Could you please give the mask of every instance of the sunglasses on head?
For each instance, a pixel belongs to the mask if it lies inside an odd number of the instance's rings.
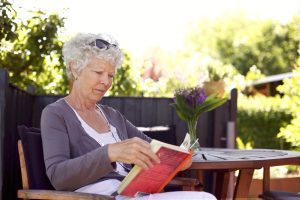
[[[110,48],[111,46],[115,48],[119,48],[118,47],[116,44],[112,44],[102,39],[96,39],[96,40],[90,43],[89,45],[95,47],[99,48],[100,49],[106,50]]]

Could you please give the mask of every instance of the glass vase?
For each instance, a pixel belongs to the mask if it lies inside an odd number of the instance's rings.
[[[196,154],[200,149],[200,145],[197,135],[196,126],[197,128],[197,123],[198,119],[194,120],[187,121],[188,129],[188,133],[189,131],[191,141],[190,144],[191,144],[190,148],[193,152],[193,154]]]

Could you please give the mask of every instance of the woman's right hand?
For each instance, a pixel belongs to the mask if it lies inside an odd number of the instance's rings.
[[[108,155],[109,157],[112,162],[120,162],[130,164],[135,164],[145,169],[147,169],[153,166],[153,163],[159,163],[160,161],[157,155],[152,151],[149,143],[137,137],[136,137],[129,139],[119,142],[111,144],[108,145]]]

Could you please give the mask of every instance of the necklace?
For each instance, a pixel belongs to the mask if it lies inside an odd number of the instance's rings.
[[[99,105],[96,104],[96,110],[99,115],[103,115],[102,116],[105,120],[107,124],[109,131],[107,132],[110,132],[115,141],[116,142],[120,142],[121,140],[122,139],[117,139],[115,136],[114,131],[111,130],[111,126],[108,120],[102,110]],[[131,168],[126,166],[125,164],[121,162],[116,162],[119,163],[120,166],[124,168],[127,173],[131,170]],[[119,173],[118,170],[117,173]]]
[[[103,115],[102,116],[105,120],[107,124],[109,131],[107,132],[110,132],[115,141],[116,142],[120,142],[121,140],[116,138],[114,133],[115,132],[111,130],[111,127],[109,122],[102,110],[99,105],[96,105],[96,110],[99,115]],[[131,168],[126,166],[125,164],[121,162],[116,162],[119,163],[120,166],[124,168],[127,173],[131,170]],[[117,173],[119,173],[118,170]]]
[[[108,128],[108,132],[112,132],[111,129],[110,123],[109,122],[102,110],[99,105],[96,104],[96,111],[98,114],[99,115],[103,117],[105,121]],[[114,134],[112,134],[114,138],[116,141],[117,142],[116,138],[115,138]]]

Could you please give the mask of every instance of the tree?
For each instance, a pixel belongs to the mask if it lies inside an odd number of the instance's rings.
[[[294,61],[297,56],[297,47],[300,41],[300,16],[296,16],[288,23],[283,25],[276,21],[267,20],[263,21],[252,20],[248,19],[240,13],[227,17],[223,17],[214,21],[208,20],[200,21],[196,27],[187,37],[187,42],[191,52],[201,52],[221,60],[225,64],[230,64],[236,67],[240,73],[244,75],[248,72],[250,67],[254,65],[266,75],[281,73],[291,71]]]
[[[66,94],[68,91],[68,81],[66,75],[62,57],[62,49],[63,41],[59,34],[64,25],[64,19],[57,14],[48,14],[41,11],[32,12],[32,17],[25,21],[21,21],[18,25],[15,21],[17,14],[9,2],[0,3],[0,7],[3,18],[1,18],[1,47],[4,51],[0,51],[0,67],[5,69],[9,72],[10,82],[25,90],[28,85],[33,85],[35,88],[35,93],[42,94],[46,93],[57,94]],[[133,71],[130,67],[131,61],[129,54],[124,51],[124,61],[122,67],[118,71],[114,81],[114,85],[108,94],[118,96],[138,96],[142,95],[140,87],[134,77]]]
[[[109,91],[109,95],[114,96],[142,96],[142,90],[141,90],[139,82],[141,81],[140,78],[140,74],[135,75],[131,67],[131,61],[129,53],[124,50],[122,50],[124,55],[123,62],[122,66],[118,69],[113,81],[112,87]]]
[[[8,40],[6,41],[14,40],[17,38],[17,34],[15,31],[17,28],[17,23],[15,22],[16,14],[15,10],[13,9],[12,4],[6,1],[1,1],[0,4],[0,15],[1,13],[0,22],[0,40],[2,45],[2,40]]]
[[[278,87],[278,90],[283,93],[284,93],[283,102],[285,104],[289,106],[292,116],[292,118],[290,122],[287,126],[281,128],[278,137],[282,137],[287,140],[286,141],[291,143],[291,144],[296,150],[300,150],[300,96],[300,83],[299,85],[300,79],[300,57],[298,60],[298,64],[293,71],[294,75],[294,77],[289,79],[284,80],[284,84]]]
[[[18,25],[14,21],[16,14],[11,5],[12,4],[6,2],[5,4],[2,4],[2,12],[6,13],[9,17],[7,10],[11,12],[9,21],[6,17],[6,24],[10,23],[12,25],[7,25],[0,30],[3,35],[1,42],[1,46],[2,50],[0,56],[0,67],[5,69],[9,72],[10,82],[24,89],[30,84],[35,86],[35,93],[44,93],[63,94],[67,92],[68,88],[68,83],[66,75],[65,76],[62,55],[62,45],[63,43],[59,36],[59,31],[64,27],[64,18],[59,17],[58,14],[48,14],[41,11],[32,12],[32,17],[25,21],[21,21]]]

